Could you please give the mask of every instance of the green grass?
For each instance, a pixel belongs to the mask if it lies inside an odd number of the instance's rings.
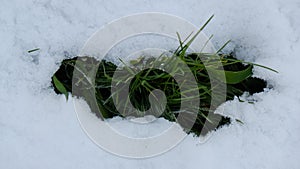
[[[113,77],[117,67],[114,63],[106,61],[98,61],[94,58],[90,56],[75,57],[71,59],[67,59],[63,60],[59,69],[55,73],[52,78],[52,82],[55,92],[59,94],[63,94],[68,98],[68,93],[86,100],[92,111],[100,118],[105,119],[120,115],[121,117],[132,116],[139,117],[147,115],[145,111],[151,108],[155,110],[160,111],[162,105],[158,104],[152,105],[149,100],[149,96],[154,89],[159,89],[164,92],[166,99],[166,106],[162,113],[163,114],[157,115],[170,121],[177,121],[181,104],[185,104],[189,105],[189,110],[196,114],[196,121],[188,133],[193,133],[198,136],[204,134],[221,126],[230,123],[231,119],[220,115],[212,113],[221,103],[214,105],[211,104],[212,96],[212,91],[216,89],[219,85],[225,85],[227,89],[225,93],[226,100],[231,100],[236,96],[241,96],[245,91],[251,94],[263,91],[267,84],[264,80],[252,77],[252,72],[254,66],[259,66],[275,72],[273,69],[260,65],[236,59],[233,53],[225,54],[220,53],[229,41],[215,53],[187,53],[187,50],[196,37],[205,27],[213,17],[213,15],[193,36],[191,35],[183,41],[178,32],[179,46],[171,56],[162,55],[158,57],[147,57],[141,56],[134,60],[130,60],[128,64],[121,60],[123,64],[120,68],[123,73],[120,79]],[[187,74],[176,58],[180,58],[188,67],[195,79],[197,84],[196,86],[191,86],[188,90],[180,91],[181,87],[174,78],[174,75],[179,76],[184,78]],[[121,92],[125,90],[124,84],[129,83],[129,98],[122,97]],[[211,83],[210,79],[209,72],[219,78],[215,83]],[[115,106],[113,98],[117,104],[122,106],[126,112],[118,112],[117,107]],[[200,99],[200,105],[192,105],[194,99]],[[199,91],[199,97],[195,98],[191,94]],[[183,123],[188,123],[190,119],[185,119],[180,125],[185,128]],[[130,102],[138,111],[133,111],[129,104]],[[117,84],[114,91],[112,94],[112,84]],[[72,90],[73,85],[76,85],[76,90]],[[91,81],[91,77],[95,77],[94,81]],[[171,70],[168,74],[165,70]],[[77,72],[75,77],[73,72]],[[239,119],[234,119],[241,123]],[[204,125],[205,121],[209,123]],[[219,93],[221,98],[222,92]],[[225,79],[221,77],[225,75]],[[148,68],[144,69],[146,65]]]
[[[115,116],[125,117],[123,112],[117,112],[112,96],[118,94],[118,92],[124,90],[123,87],[111,94],[111,86],[114,73],[117,68],[115,64],[105,61],[100,62],[92,57],[84,56],[86,57],[77,57],[70,59],[63,60],[59,69],[54,75],[52,79],[53,85],[56,92],[67,96],[66,91],[73,94],[72,95],[84,98],[88,103],[95,114],[100,118],[111,118]],[[149,68],[141,71],[132,78],[129,78],[125,81],[130,81],[130,100],[119,98],[119,104],[126,105],[130,101],[135,108],[141,111],[149,110],[150,104],[148,97],[150,93],[153,89],[159,89],[165,92],[167,103],[165,111],[159,116],[171,121],[175,121],[183,98],[183,102],[188,104],[192,98],[185,98],[183,93],[179,90],[179,86],[171,75],[159,69],[153,69]],[[208,73],[202,62],[199,58],[202,54],[196,53],[187,54],[183,59],[190,69],[197,81],[198,87],[184,92],[190,92],[199,91],[200,97],[200,107],[194,107],[197,112],[197,117],[196,122],[190,131],[196,135],[204,134],[216,128],[203,128],[205,121],[209,121],[212,126],[221,126],[230,123],[230,119],[214,113],[210,120],[207,116],[210,110],[211,94],[214,87],[211,85]],[[231,100],[236,96],[241,96],[245,91],[251,94],[263,91],[267,84],[264,80],[252,77],[253,64],[244,65],[242,61],[236,59],[232,55],[220,55],[228,82],[224,81],[219,81],[216,85],[219,83],[225,83],[227,88],[226,95],[226,100]],[[94,85],[88,82],[83,75],[73,78],[73,74],[75,63],[79,61],[82,63],[82,69],[90,69],[84,66],[89,65],[88,67],[98,66]],[[169,57],[162,57],[158,62],[156,58],[141,59],[131,61],[131,65],[124,66],[123,69],[129,74],[124,74],[126,80],[126,75],[130,75],[130,70],[137,72],[135,69],[141,69],[141,64],[162,63],[174,64]],[[97,105],[93,104],[91,97],[93,97],[93,93],[86,93],[86,89],[91,87],[95,88]],[[72,79],[81,86],[80,90],[72,93]],[[137,117],[143,116],[146,114],[126,114]],[[116,80],[118,84],[125,83],[124,78],[120,81]],[[172,73],[182,73],[179,68]],[[214,117],[216,119],[221,118],[221,121],[214,121]],[[208,59],[211,55],[204,54]],[[145,61],[138,64],[139,60]],[[217,108],[216,106],[213,110]],[[213,123],[218,123],[217,125]]]

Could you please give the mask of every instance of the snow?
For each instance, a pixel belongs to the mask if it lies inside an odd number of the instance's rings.
[[[162,1],[129,0],[119,1],[115,0],[107,1],[77,0],[70,1],[13,0],[0,2],[0,38],[2,42],[0,46],[0,94],[0,168],[14,169],[19,168],[160,168],[287,168],[295,169],[300,167],[300,163],[298,159],[300,155],[300,125],[299,120],[300,100],[299,55],[300,51],[299,32],[300,5],[299,1],[258,1],[218,0]],[[67,103],[63,95],[57,96],[50,87],[50,77],[56,70],[65,53],[72,56],[77,54],[87,39],[103,25],[122,16],[134,13],[148,11],[163,12],[173,14],[184,18],[198,26],[214,12],[215,17],[205,30],[205,34],[214,34],[213,42],[218,48],[230,38],[234,42],[225,49],[229,51],[235,48],[239,58],[272,67],[281,73],[276,74],[260,68],[255,68],[255,75],[268,80],[274,89],[253,96],[258,102],[254,104],[241,103],[237,99],[223,104],[224,114],[241,119],[245,124],[234,123],[215,132],[211,138],[203,144],[199,144],[199,138],[189,136],[175,148],[157,157],[136,160],[118,157],[102,150],[91,141],[80,127],[71,98]],[[127,132],[134,131],[124,120],[112,119],[110,123],[129,128]],[[40,52],[28,54],[26,50],[41,48]],[[168,122],[160,120],[161,127],[166,126]],[[145,134],[139,129],[137,136]],[[156,133],[156,126],[149,133]]]

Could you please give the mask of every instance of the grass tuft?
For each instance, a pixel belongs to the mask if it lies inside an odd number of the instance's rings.
[[[149,96],[153,90],[158,89],[164,92],[166,99],[166,106],[162,113],[156,117],[161,117],[171,121],[175,121],[179,114],[181,104],[190,104],[196,99],[200,99],[200,105],[191,105],[190,107],[196,114],[196,121],[189,132],[196,135],[205,134],[223,125],[230,123],[231,119],[218,114],[211,115],[210,112],[216,110],[219,105],[216,105],[211,109],[212,92],[217,85],[225,84],[227,88],[226,95],[226,100],[232,100],[236,96],[241,96],[245,91],[250,94],[261,92],[266,88],[267,84],[265,80],[253,77],[253,67],[258,66],[276,72],[276,70],[260,65],[236,59],[234,53],[226,54],[221,54],[222,49],[231,41],[226,42],[216,53],[187,53],[187,50],[197,36],[205,27],[213,17],[212,15],[208,20],[195,34],[190,34],[183,42],[178,32],[179,47],[175,51],[171,57],[163,54],[158,57],[147,57],[141,56],[126,63],[121,60],[124,65],[120,68],[124,73],[121,79],[113,78],[114,74],[117,70],[117,64],[103,60],[99,61],[90,56],[82,56],[63,60],[59,69],[55,73],[52,78],[52,82],[55,92],[59,94],[64,94],[67,98],[69,92],[74,96],[81,97],[86,100],[93,112],[99,117],[104,119],[119,116],[124,117],[129,116],[140,117],[148,114],[142,113],[151,108],[158,111],[162,108],[160,104],[153,105],[150,103]],[[193,75],[197,83],[196,87],[192,87],[185,91],[180,91],[180,86],[174,78],[174,75],[185,77],[187,73],[174,58],[179,58],[186,64]],[[216,76],[225,74],[225,79],[220,78],[216,83],[212,84],[209,77],[208,70],[212,71]],[[129,99],[122,97],[122,91],[124,91],[127,82],[130,82],[129,89]],[[118,104],[123,106],[127,113],[119,112],[115,106],[113,96]],[[95,72],[95,82],[91,81],[90,75],[84,72]],[[197,92],[199,92],[199,98],[190,97],[189,93]],[[111,93],[112,83],[117,84],[117,90]],[[72,91],[72,86],[73,82],[78,87],[79,91]],[[79,76],[73,77],[74,70],[80,72]],[[139,111],[132,111],[129,102]],[[93,103],[91,98],[96,96],[96,103]],[[172,67],[172,71],[168,73],[165,70]],[[189,118],[182,121],[189,122]],[[234,119],[238,122],[243,123],[238,119]],[[142,69],[147,65],[148,69]],[[205,121],[210,124],[204,125]],[[159,69],[153,68],[158,66]],[[89,89],[93,89],[91,93]],[[216,64],[221,62],[221,65]]]

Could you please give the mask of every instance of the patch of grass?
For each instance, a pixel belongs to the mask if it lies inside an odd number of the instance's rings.
[[[111,118],[115,116],[125,117],[116,108],[111,95],[117,95],[118,91],[111,93],[111,86],[114,73],[118,67],[115,64],[107,61],[98,61],[92,57],[85,56],[83,57],[77,57],[70,59],[63,60],[61,66],[51,79],[56,93],[66,95],[66,91],[71,93],[75,96],[83,97],[88,103],[97,116],[101,118]],[[171,121],[175,121],[178,115],[177,111],[180,110],[182,93],[180,92],[178,84],[170,74],[159,69],[146,69],[141,71],[131,79],[129,92],[130,96],[130,101],[134,107],[141,111],[149,110],[150,104],[148,96],[153,89],[159,89],[165,92],[167,103],[165,111],[159,116]],[[213,126],[218,123],[217,127],[230,123],[230,118],[215,114],[208,119],[208,115],[210,106],[212,88],[207,70],[199,58],[202,54],[196,53],[187,54],[183,59],[190,69],[198,83],[198,88],[190,90],[192,91],[198,90],[200,95],[200,106],[195,124],[190,131],[196,135],[203,134],[215,129],[208,126],[204,127],[204,122],[207,121]],[[223,65],[228,83],[221,81],[218,83],[226,83],[227,88],[226,95],[226,100],[232,100],[236,96],[241,96],[245,91],[251,94],[263,91],[266,86],[266,81],[258,78],[252,77],[252,72],[253,64],[244,65],[242,61],[236,59],[233,54],[227,55],[219,54]],[[78,81],[82,86],[82,92],[72,93],[72,82],[75,63],[80,60],[84,67],[89,65],[89,67],[98,66],[94,86],[88,83],[84,76],[78,77]],[[131,65],[127,65],[124,69],[139,69],[140,64],[136,64],[141,60],[144,60],[143,64],[152,64],[154,60],[158,63],[156,58],[140,59],[131,61]],[[96,92],[97,106],[88,100],[93,95],[88,95],[83,91],[90,87],[94,87]],[[172,63],[169,58],[166,57],[159,61],[162,63]],[[146,114],[129,114],[132,116],[138,117]],[[124,105],[128,100],[120,98]],[[221,116],[221,121],[214,121],[214,118],[217,119]],[[99,114],[98,108],[100,108],[102,114]],[[204,54],[209,58],[209,54]],[[125,82],[121,80],[119,83]],[[187,98],[186,102],[190,102]],[[216,106],[213,110],[217,108]]]
[[[188,131],[198,136],[204,134],[221,126],[230,123],[231,119],[218,114],[210,113],[215,110],[221,103],[214,105],[211,104],[212,96],[212,91],[220,84],[226,85],[226,100],[231,100],[236,96],[241,96],[245,91],[251,94],[263,91],[267,84],[265,80],[252,77],[252,70],[254,66],[259,66],[275,72],[277,72],[270,68],[236,59],[234,53],[224,54],[220,53],[227,43],[219,49],[217,53],[187,53],[187,50],[193,41],[204,28],[212,18],[213,16],[193,35],[190,35],[186,40],[182,41],[178,32],[179,46],[171,57],[167,56],[163,54],[158,57],[147,57],[141,56],[134,60],[130,60],[128,64],[122,61],[123,65],[121,68],[123,75],[121,79],[113,78],[114,74],[117,70],[117,64],[103,60],[99,61],[90,56],[83,56],[63,60],[59,69],[55,73],[52,78],[52,82],[55,92],[59,94],[63,94],[67,97],[69,92],[74,96],[81,97],[86,100],[92,111],[100,118],[108,119],[117,116],[124,117],[128,115],[138,117],[148,115],[140,112],[144,112],[154,106],[154,110],[160,110],[161,104],[154,105],[150,104],[149,96],[154,89],[159,89],[164,92],[167,101],[165,109],[158,117],[162,117],[170,121],[175,121],[178,116],[181,104],[189,104],[195,99],[200,99],[200,105],[191,105],[190,107],[196,114],[197,118],[192,128]],[[196,87],[192,87],[185,91],[180,91],[180,86],[174,78],[174,74],[185,78],[187,72],[181,68],[180,64],[173,58],[180,58],[188,67],[194,76],[197,83]],[[129,98],[127,99],[121,96],[120,92],[125,90],[123,83],[130,82],[129,89]],[[225,79],[219,78],[216,83],[211,83],[209,71],[218,77],[225,73]],[[127,113],[119,112],[115,106],[113,96],[118,104],[124,107]],[[199,98],[188,97],[188,93],[192,93],[197,91],[199,92]],[[139,113],[132,111],[128,105],[129,101]],[[116,90],[112,93],[112,83],[117,84]],[[77,86],[76,91],[72,91],[72,84]],[[95,81],[91,81],[90,77],[94,75],[89,72],[94,73]],[[79,72],[79,75],[73,76],[74,71]],[[171,72],[163,71],[171,68]],[[188,124],[190,119],[185,119]],[[184,128],[185,124],[179,123]],[[148,69],[142,69],[147,65]],[[92,100],[96,97],[96,103]],[[242,123],[239,119],[234,119],[236,120]],[[209,123],[204,125],[205,121]]]

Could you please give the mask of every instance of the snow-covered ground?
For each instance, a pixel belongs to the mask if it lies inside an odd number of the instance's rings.
[[[133,0],[112,0],[108,1],[84,0],[26,0],[1,1],[0,8],[0,94],[0,168],[6,169],[29,168],[156,168],[245,168],[279,168],[300,169],[300,89],[299,62],[300,44],[299,40],[300,36],[300,2],[287,0],[265,1],[260,0],[246,1],[232,0],[228,1],[206,0],[192,0],[188,1],[172,0],[159,1]],[[259,101],[254,104],[241,103],[237,100],[224,104],[225,114],[240,118],[245,124],[234,123],[217,131],[205,144],[199,144],[198,138],[189,136],[181,143],[169,152],[153,158],[136,160],[118,157],[102,150],[92,142],[82,130],[77,119],[72,100],[66,102],[63,95],[57,96],[50,87],[50,77],[58,69],[58,64],[66,54],[73,56],[77,54],[89,36],[105,24],[124,15],[148,11],[163,12],[173,14],[184,18],[198,26],[212,14],[215,13],[215,18],[204,31],[208,34],[215,34],[213,42],[217,47],[222,45],[227,39],[232,39],[233,43],[226,50],[230,50],[234,48],[242,59],[262,64],[273,68],[281,72],[277,74],[259,68],[255,69],[255,75],[267,79],[275,89],[253,96]],[[42,48],[39,52],[28,54],[27,49]],[[126,121],[121,121],[118,125],[126,126]],[[117,119],[110,122],[115,124]]]

